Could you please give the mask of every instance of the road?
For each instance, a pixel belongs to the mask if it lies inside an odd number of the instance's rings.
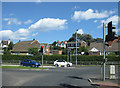
[[[88,86],[92,88],[93,88],[88,80],[89,78],[94,77],[100,78],[101,76],[101,67],[97,66],[80,66],[82,67],[77,67],[63,68],[65,67],[57,68],[51,68],[47,70],[26,70],[4,69],[2,71],[2,85],[5,86],[60,86],[68,88],[73,88],[77,86],[82,86],[79,88],[84,88],[84,86]]]

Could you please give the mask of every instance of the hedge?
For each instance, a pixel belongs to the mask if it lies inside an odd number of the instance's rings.
[[[2,60],[21,60],[26,59],[41,60],[42,58],[42,56],[40,55],[35,56],[21,55],[2,55]],[[103,56],[93,56],[85,55],[87,56],[82,55],[78,55],[77,60],[80,61],[102,61],[103,60]],[[67,56],[65,55],[44,55],[44,60],[49,61],[62,60],[66,60],[67,62]],[[108,61],[120,61],[120,56],[106,56],[107,59],[108,57]],[[74,55],[71,56],[73,62],[74,61],[76,60],[76,56]]]

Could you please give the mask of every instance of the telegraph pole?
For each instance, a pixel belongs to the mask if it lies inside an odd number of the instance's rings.
[[[105,59],[105,23],[103,23],[103,81],[105,81],[105,64],[106,66]]]

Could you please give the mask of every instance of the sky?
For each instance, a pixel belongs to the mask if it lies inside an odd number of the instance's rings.
[[[41,43],[46,43],[50,44],[57,40],[62,41],[68,40],[72,35],[78,28],[78,32],[76,33],[83,34],[88,34],[92,35],[93,38],[102,38],[103,36],[103,22],[107,23],[106,24],[111,21],[113,22],[113,25],[116,25],[116,30],[113,31],[119,32],[118,31],[118,3],[116,2],[3,2],[2,5],[2,30],[0,31],[0,35],[2,35],[2,40],[7,40],[9,39],[15,43],[19,41],[20,40],[22,41],[26,41],[34,39],[38,40]],[[106,35],[107,33],[107,27],[106,29]]]

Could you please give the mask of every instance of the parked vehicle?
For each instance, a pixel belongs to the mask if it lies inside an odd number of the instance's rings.
[[[64,60],[56,60],[55,62],[54,60],[54,65],[58,67],[60,65],[62,66],[60,67],[65,67],[66,64],[67,67],[71,67],[72,65],[72,63],[71,62],[67,62]]]
[[[26,66],[35,67],[39,67],[40,65],[40,63],[38,63],[34,60],[29,59],[26,59],[22,60],[23,61],[19,64],[22,66]]]

